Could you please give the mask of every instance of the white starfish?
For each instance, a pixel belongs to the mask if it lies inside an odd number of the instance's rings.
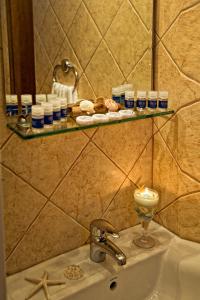
[[[33,296],[41,289],[43,289],[45,294],[46,299],[49,300],[50,300],[50,296],[48,292],[48,286],[61,285],[66,283],[67,282],[56,280],[48,280],[48,273],[45,271],[43,275],[40,279],[32,278],[26,278],[24,279],[38,285],[34,288],[32,290],[28,296],[24,299],[26,300],[30,299]]]

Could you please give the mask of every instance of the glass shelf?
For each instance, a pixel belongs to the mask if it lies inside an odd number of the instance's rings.
[[[8,128],[9,128],[22,138],[25,139],[30,139],[48,136],[53,135],[70,132],[89,129],[89,128],[93,128],[105,126],[118,124],[122,123],[131,122],[137,120],[144,119],[161,116],[169,115],[174,113],[174,110],[169,109],[165,111],[160,111],[158,110],[154,111],[150,111],[146,110],[143,112],[136,112],[132,117],[124,119],[106,122],[107,123],[98,123],[90,125],[86,125],[82,126],[78,125],[75,120],[77,118],[73,117],[68,117],[67,121],[59,123],[61,124],[59,125],[55,125],[51,128],[47,128],[41,129],[42,130],[36,132],[31,129],[32,128],[26,129],[22,129],[17,126],[17,124],[16,119],[9,120],[8,125],[7,123]]]

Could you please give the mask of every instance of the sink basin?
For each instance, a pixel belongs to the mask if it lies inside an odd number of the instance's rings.
[[[194,243],[180,239],[176,236],[157,224],[152,222],[151,229],[152,235],[157,239],[157,243],[155,247],[147,250],[138,248],[132,243],[133,238],[137,236],[140,229],[138,226],[122,231],[121,236],[117,243],[118,245],[127,256],[127,264],[124,266],[118,266],[112,258],[107,255],[105,263],[94,263],[89,258],[89,244],[80,248],[54,258],[21,272],[7,278],[8,300],[24,299],[30,292],[32,285],[24,280],[25,277],[40,277],[44,270],[48,271],[50,279],[54,279],[61,280],[65,279],[64,274],[64,269],[69,265],[78,264],[84,272],[83,278],[76,280],[66,280],[66,285],[62,286],[53,286],[48,289],[51,296],[51,300],[153,300],[194,300],[200,293],[199,277],[200,271],[200,244]],[[31,299],[35,300],[44,300],[44,296],[43,291],[41,291]]]

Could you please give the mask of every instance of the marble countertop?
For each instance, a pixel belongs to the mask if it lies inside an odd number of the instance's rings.
[[[8,277],[7,280],[7,286],[8,300],[24,300],[25,298],[30,292],[34,285],[23,279],[26,277],[40,278],[45,270],[49,273],[49,279],[66,281],[66,285],[54,286],[50,287],[49,290],[52,300],[56,300],[65,295],[65,297],[81,290],[97,282],[107,278],[112,279],[120,270],[125,269],[131,265],[146,258],[151,255],[155,255],[160,252],[166,251],[175,235],[165,229],[156,223],[152,222],[150,226],[150,233],[156,238],[157,242],[155,247],[147,250],[138,248],[133,244],[133,240],[140,232],[141,228],[139,225],[125,230],[120,233],[120,238],[114,241],[122,250],[127,255],[127,264],[124,266],[119,266],[110,256],[106,255],[106,261],[102,263],[95,263],[91,261],[89,257],[90,253],[89,244],[41,263],[21,272]],[[84,276],[78,280],[69,280],[65,278],[64,271],[68,265],[79,265],[84,272]],[[32,297],[33,300],[44,300],[44,295],[42,290],[38,294]]]

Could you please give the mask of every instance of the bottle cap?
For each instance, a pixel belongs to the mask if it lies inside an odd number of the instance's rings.
[[[46,102],[46,95],[44,94],[36,94],[35,98],[36,96],[36,103],[38,104],[42,104],[40,103]]]
[[[57,95],[55,94],[47,94],[47,101],[50,102],[53,100],[56,100],[57,99]]]
[[[133,89],[133,84],[125,84],[121,86],[122,91],[124,92],[128,91],[132,91]]]
[[[21,95],[21,101],[22,105],[31,105],[32,103],[32,95],[28,94],[23,94],[25,95]]]
[[[152,98],[157,99],[158,95],[158,92],[156,91],[149,91],[148,94],[148,98]]]
[[[159,98],[169,99],[168,98],[169,94],[168,91],[159,91]]]
[[[32,108],[32,116],[44,116],[44,108],[40,105],[33,105]]]
[[[44,114],[52,114],[53,112],[53,104],[48,102],[45,102],[41,103],[41,104],[44,110]]]
[[[125,91],[125,99],[134,99],[134,94],[136,93],[133,91]]]
[[[10,95],[10,102],[13,104],[17,104],[18,102],[18,96],[16,95]]]
[[[137,93],[137,97],[140,98],[146,98],[146,91],[138,91]]]
[[[121,87],[113,87],[112,90],[112,95],[117,96],[121,96]]]

